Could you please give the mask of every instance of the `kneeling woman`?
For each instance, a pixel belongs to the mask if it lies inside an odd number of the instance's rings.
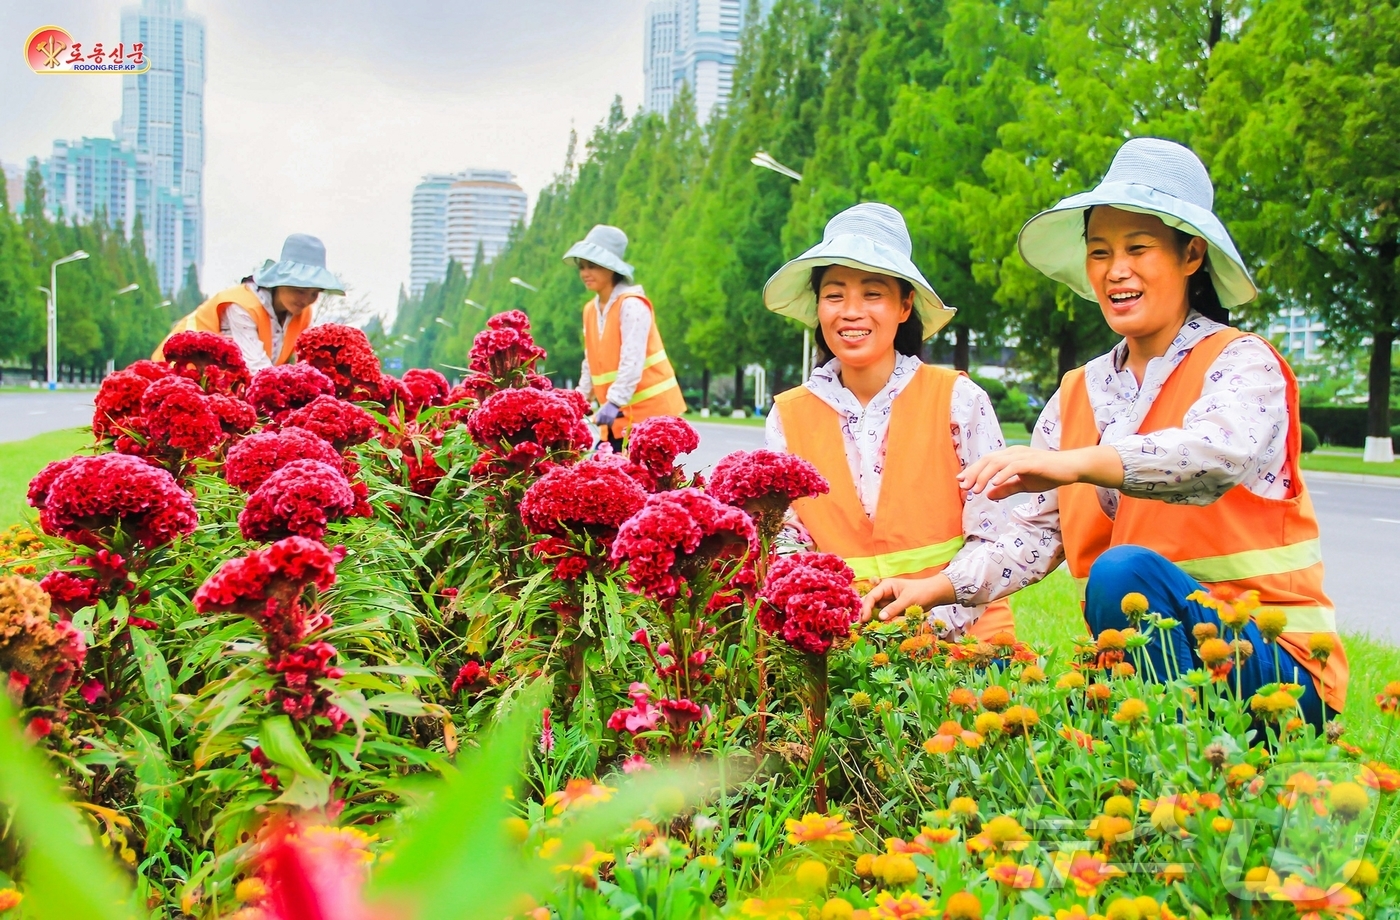
[[[884,618],[912,603],[986,602],[1040,580],[1064,559],[1084,594],[1086,620],[1093,634],[1128,626],[1122,607],[1126,594],[1144,594],[1151,610],[1179,621],[1165,650],[1155,634],[1148,651],[1159,676],[1169,655],[1181,673],[1202,664],[1191,633],[1207,623],[1224,639],[1234,638],[1211,604],[1189,598],[1204,589],[1239,597],[1256,590],[1261,610],[1272,608],[1268,632],[1278,636],[1278,661],[1253,620],[1238,631],[1255,648],[1238,675],[1246,698],[1263,685],[1279,680],[1303,684],[1302,713],[1317,725],[1324,718],[1320,691],[1333,711],[1344,708],[1348,671],[1331,604],[1324,592],[1318,524],[1299,469],[1301,430],[1297,382],[1287,364],[1265,340],[1229,326],[1227,308],[1250,301],[1258,292],[1220,219],[1212,213],[1213,191],[1206,169],[1189,149],[1167,141],[1142,137],[1124,144],[1099,188],[1064,200],[1026,223],[1018,242],[1024,261],[1099,305],[1109,325],[1124,341],[1066,376],[1040,417],[1031,447],[1002,450],[968,467],[959,482],[976,494],[1002,498],[1021,492],[1038,493],[1011,513],[1010,528],[933,579],[885,581],[867,597],[866,615],[885,600]]]
[[[817,353],[825,359],[804,385],[777,396],[766,434],[769,449],[793,453],[814,464],[831,485],[829,494],[796,502],[797,521],[818,550],[842,555],[860,579],[931,575],[1005,525],[1006,515],[999,503],[985,496],[966,496],[955,477],[980,457],[1005,446],[988,395],[963,374],[922,364],[919,355],[923,341],[943,327],[953,316],[911,261],[911,239],[902,216],[889,206],[867,202],[836,215],[826,227],[823,242],[781,268],[764,287],[767,308],[816,327]],[[1011,609],[1005,600],[982,605],[946,605],[929,613],[952,635],[969,633],[989,640],[1000,631],[1014,635]]]

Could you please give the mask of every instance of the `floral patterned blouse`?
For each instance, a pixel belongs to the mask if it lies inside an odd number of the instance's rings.
[[[1117,448],[1125,470],[1122,490],[1098,489],[1100,503],[1110,518],[1116,514],[1120,494],[1172,503],[1207,505],[1240,484],[1264,498],[1287,498],[1293,490],[1285,465],[1289,417],[1285,378],[1278,355],[1262,340],[1250,334],[1230,343],[1210,367],[1200,398],[1189,408],[1181,427],[1141,435],[1136,432],[1171,373],[1201,340],[1223,327],[1193,311],[1164,355],[1149,361],[1141,385],[1126,367],[1127,341],[1085,365],[1086,390],[1103,443]],[[968,547],[945,570],[962,604],[984,604],[1039,581],[1064,560],[1057,492],[1036,493],[1010,512],[1008,528],[995,538]],[[1032,447],[1057,450],[1060,444],[1060,404],[1058,391],[1043,409],[1032,437]]]

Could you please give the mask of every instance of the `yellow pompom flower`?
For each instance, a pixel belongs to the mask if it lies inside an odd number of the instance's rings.
[[[1114,721],[1123,724],[1134,724],[1144,721],[1148,714],[1148,705],[1141,699],[1133,697],[1125,700],[1121,703],[1113,717]]]
[[[829,871],[826,865],[818,860],[810,859],[801,862],[796,868],[794,876],[797,886],[810,891],[825,891],[829,883]]]
[[[1127,594],[1122,598],[1120,606],[1123,614],[1130,622],[1135,622],[1148,612],[1149,603],[1145,595],[1137,592],[1132,592]]]
[[[1086,683],[1085,678],[1078,671],[1071,671],[1061,676],[1056,683],[1056,689],[1062,689],[1073,690],[1085,688]]]
[[[982,692],[980,699],[983,708],[990,712],[999,712],[1007,708],[1010,702],[1009,692],[1003,687],[999,685],[991,685]]]
[[[825,902],[821,909],[820,920],[851,920],[854,914],[854,909],[848,901],[840,898],[834,898]]]
[[[1255,622],[1267,643],[1274,641],[1287,629],[1287,614],[1283,609],[1276,607],[1264,607],[1259,610],[1255,616]]]
[[[1370,803],[1369,796],[1365,788],[1355,782],[1346,781],[1335,784],[1331,789],[1328,796],[1328,802],[1333,812],[1347,821],[1353,820],[1366,810]]]
[[[1135,813],[1134,805],[1130,799],[1122,795],[1114,795],[1104,802],[1103,813],[1109,816],[1131,818]]]
[[[918,870],[911,857],[902,853],[886,854],[875,858],[872,868],[874,876],[888,887],[893,888],[912,884],[919,876]]]
[[[1139,916],[1142,920],[1156,920],[1162,915],[1161,906],[1153,897],[1142,895],[1134,898],[1134,902],[1137,908]]]
[[[1376,885],[1380,879],[1377,867],[1367,859],[1353,859],[1343,865],[1341,872],[1345,884],[1349,884],[1362,888],[1366,888]]]
[[[1000,713],[992,712],[985,712],[978,715],[974,722],[974,731],[985,737],[1001,731],[1004,725],[1004,720]]]
[[[1329,633],[1318,632],[1310,635],[1308,642],[1309,651],[1311,658],[1325,664],[1337,646],[1334,636]]]
[[[1026,705],[1017,705],[1009,708],[1001,715],[1004,721],[1003,729],[1007,734],[1015,736],[1028,733],[1040,723],[1040,716],[1034,708]]]
[[[966,891],[954,893],[949,899],[944,910],[944,920],[982,920],[983,915],[981,901],[973,894]]]
[[[857,859],[854,868],[855,875],[861,878],[869,879],[874,877],[874,863],[876,856],[872,854],[861,854]]]
[[[978,804],[975,800],[969,797],[961,796],[953,799],[949,804],[949,812],[954,816],[965,818],[975,817],[979,812]]]
[[[254,876],[242,880],[236,885],[234,895],[236,900],[242,903],[259,901],[266,897],[268,892],[265,882],[260,878]],[[0,912],[5,908],[0,907]]]
[[[1105,916],[1108,920],[1140,920],[1139,910],[1133,898],[1121,897],[1111,902],[1106,909]]]

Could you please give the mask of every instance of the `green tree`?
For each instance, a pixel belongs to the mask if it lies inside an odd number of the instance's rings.
[[[4,184],[0,182],[0,328],[6,331],[0,343],[0,360],[24,359],[44,346],[44,298],[36,288],[40,282],[34,269],[32,250],[22,225],[14,217]]]
[[[1371,339],[1367,436],[1388,437],[1390,420],[1389,389],[1393,345],[1400,330],[1400,28],[1400,9],[1393,0],[1361,3],[1348,0],[1277,0],[1263,5],[1247,25],[1237,46],[1223,49],[1212,70],[1213,82],[1207,96],[1207,135],[1222,208],[1252,261],[1264,294],[1250,312],[1260,318],[1284,306],[1299,305],[1325,319],[1330,333],[1347,345]]]

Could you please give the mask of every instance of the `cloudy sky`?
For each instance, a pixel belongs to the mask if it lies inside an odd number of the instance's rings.
[[[343,0],[186,0],[187,9],[203,17],[207,32],[205,201],[207,228],[202,288],[216,291],[276,252],[288,232],[310,232],[327,242],[329,265],[380,310],[391,309],[409,272],[409,197],[421,174],[475,167],[511,169],[534,200],[562,163],[571,126],[585,138],[618,93],[630,113],[641,103],[643,0],[459,0],[455,2]],[[100,0],[47,0],[43,5],[4,0],[0,4],[0,161],[11,165],[48,154],[54,139],[112,135],[112,122],[120,116],[121,78],[116,75],[37,76],[21,55],[24,40],[39,25],[58,24],[80,40],[114,42],[120,35],[120,3]]]

